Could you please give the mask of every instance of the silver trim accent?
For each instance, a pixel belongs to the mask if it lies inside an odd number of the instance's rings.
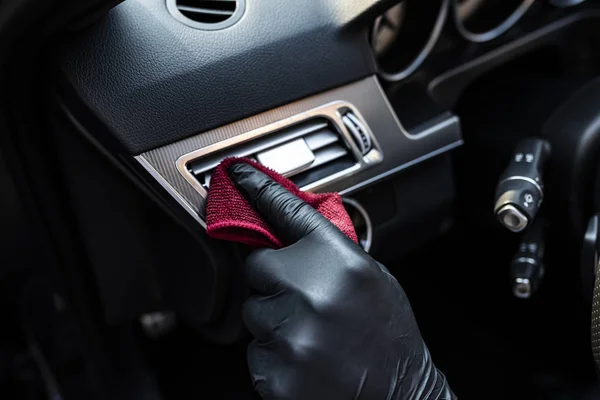
[[[364,181],[359,184],[350,187],[339,192],[342,195],[349,194],[369,185],[374,183],[408,168],[427,160],[459,147],[464,144],[464,140],[459,140],[437,150],[424,155],[383,173]]]
[[[221,22],[212,24],[210,23],[203,23],[195,21],[184,15],[179,9],[177,5],[177,0],[167,0],[166,2],[167,8],[171,15],[180,22],[186,25],[196,29],[212,31],[225,29],[237,23],[243,16],[246,10],[246,0],[236,0],[236,9],[234,10],[229,18]],[[220,14],[217,12],[213,12],[213,14]]]
[[[347,112],[342,116],[342,120],[344,124],[349,131],[353,136],[355,140],[359,145],[361,154],[366,155],[372,148],[372,143],[371,136],[367,133],[363,134],[367,141],[367,143],[363,143],[362,139],[361,131],[366,130],[364,125],[352,112]]]
[[[342,195],[347,195],[379,181],[422,162],[457,148],[464,144],[464,140],[460,140],[446,146],[410,161],[397,167],[364,181],[359,184],[350,187],[339,192]],[[143,156],[136,156],[135,158],[167,191],[170,194],[202,225],[206,229],[206,223],[199,215],[183,198],[148,162]],[[345,177],[345,170],[330,176],[333,178],[338,179]],[[306,191],[313,191],[317,188],[311,184],[302,189]],[[358,168],[357,164],[352,168]]]
[[[186,6],[177,6],[177,9],[181,11],[196,12],[201,11],[202,13],[214,15],[231,16],[232,16],[234,12],[223,11],[219,10],[214,10],[207,8],[198,7],[198,8]]]
[[[188,153],[178,158],[176,162],[176,167],[179,172],[201,197],[206,198],[207,192],[194,175],[189,171],[188,164],[196,160],[221,150],[241,144],[281,130],[314,117],[323,117],[332,121],[340,130],[343,138],[358,162],[353,166],[315,182],[301,188],[303,190],[316,190],[322,186],[351,175],[369,166],[375,165],[383,160],[380,146],[364,118],[354,106],[348,102],[342,101],[335,101],[265,126],[240,135]],[[362,123],[373,144],[373,149],[364,156],[357,146],[351,133],[343,122],[342,116],[347,110],[351,111]],[[377,152],[378,157],[373,160],[373,152]]]
[[[468,41],[479,43],[486,42],[494,39],[505,33],[517,23],[529,9],[536,0],[525,0],[517,7],[513,13],[497,26],[485,32],[479,33],[475,33],[468,30],[459,16],[459,9],[458,0],[453,0],[453,17],[455,25],[459,33]]]
[[[543,189],[539,183],[532,179],[528,177],[515,175],[516,176],[511,176],[502,180],[499,184],[499,185],[506,182],[516,180],[520,180],[525,181],[534,185],[538,190],[540,194],[541,198],[542,201],[544,197],[544,193]]]
[[[200,223],[202,227],[206,228],[206,222],[200,217],[198,213],[181,195],[177,190],[173,188],[165,178],[141,155],[134,157],[150,174],[184,209],[190,213],[195,220]]]
[[[365,208],[357,201],[353,199],[349,198],[342,198],[343,203],[347,204],[359,211],[359,212],[363,217],[365,221],[367,231],[367,235],[363,249],[368,253],[372,247],[373,237],[373,225],[369,215]]]
[[[556,7],[563,8],[575,6],[584,2],[586,0],[550,0],[549,3]]]
[[[379,71],[379,75],[384,79],[391,82],[397,82],[405,79],[414,73],[423,63],[435,46],[440,37],[448,15],[448,11],[450,4],[450,0],[443,0],[436,20],[433,29],[427,42],[421,51],[409,65],[404,70],[394,73],[388,73],[382,70]],[[371,35],[374,35],[375,30],[374,28]]]
[[[497,210],[496,214],[501,224],[511,231],[517,233],[522,231],[528,226],[529,222],[528,218],[519,210],[510,204],[506,204]],[[506,222],[505,218],[506,216],[517,219],[517,223],[513,224]]]
[[[176,315],[172,312],[153,312],[151,313],[142,314],[139,318],[140,324],[145,335],[152,339],[157,339],[171,331],[177,323]]]
[[[513,285],[513,293],[515,297],[522,299],[529,299],[532,294],[532,286],[530,280],[526,278],[515,278]]]
[[[141,154],[137,159],[140,163],[144,160],[159,172],[151,175],[159,181],[166,180],[170,185],[161,184],[173,197],[178,198],[168,187],[174,188],[192,207],[184,207],[196,220],[204,218],[206,199],[197,192],[177,169],[176,162],[178,158],[198,149],[220,144],[226,141],[257,129],[343,99],[361,110],[360,115],[370,130],[376,133],[377,146],[385,151],[385,158],[379,163],[380,151],[372,151],[362,158],[365,162],[373,164],[372,168],[367,168],[357,171],[351,171],[350,176],[334,175],[335,182],[317,188],[309,186],[304,190],[336,192],[348,193],[367,186],[421,162],[451,150],[463,144],[460,132],[460,121],[456,116],[448,113],[408,133],[395,113],[383,91],[377,77],[371,76],[364,79],[260,114],[213,129]],[[269,141],[269,136],[258,140]]]
[[[538,261],[532,258],[528,257],[519,257],[513,262],[518,263],[526,263],[528,264],[537,266],[539,264]]]

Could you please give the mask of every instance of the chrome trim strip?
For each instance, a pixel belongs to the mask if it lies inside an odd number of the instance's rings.
[[[375,137],[365,119],[353,105],[344,101],[335,101],[279,121],[240,135],[188,153],[178,158],[176,162],[176,167],[179,172],[201,197],[206,198],[207,192],[198,180],[189,170],[188,164],[198,159],[227,148],[235,146],[281,130],[288,127],[315,117],[323,117],[328,119],[337,126],[355,158],[360,161],[351,167],[301,188],[303,190],[314,190],[322,186],[351,175],[360,170],[379,163],[383,160],[382,151]],[[352,135],[342,121],[342,110],[349,110],[355,114],[366,128],[367,133],[371,138],[373,145],[373,151],[363,156],[355,143]],[[379,154],[373,162],[371,154],[375,151]]]
[[[178,159],[199,149],[216,148],[211,146],[221,146],[250,133],[285,120],[301,122],[297,115],[332,104],[349,103],[357,116],[364,120],[374,141],[376,148],[383,149],[385,153],[381,162],[379,150],[370,152],[361,160],[374,167],[348,171],[350,175],[337,174],[333,176],[337,181],[320,187],[310,186],[304,189],[316,191],[342,191],[346,193],[361,188],[411,166],[459,146],[463,143],[460,132],[460,120],[449,112],[414,129],[415,134],[410,133],[403,127],[381,87],[380,82],[375,75],[364,79],[242,120],[205,132],[194,135],[188,138],[141,154],[144,160],[152,166],[158,173],[152,173],[153,179],[164,180],[169,184],[160,183],[180,203],[179,195],[186,200],[183,204],[186,210],[192,214],[195,220],[204,220],[206,199],[194,188],[177,167]],[[346,132],[344,125],[338,125],[339,133]],[[356,146],[349,141],[349,151],[357,152],[356,148],[350,151],[350,146]],[[332,115],[338,122],[342,115]],[[266,136],[259,141],[271,140]]]
[[[539,183],[532,179],[528,177],[522,176],[511,176],[507,178],[502,180],[498,185],[499,185],[506,182],[516,180],[520,180],[525,181],[532,184],[533,185],[537,188],[540,194],[542,199],[544,198],[544,192],[542,188]]]
[[[441,4],[439,13],[429,38],[426,44],[421,51],[409,65],[404,70],[394,73],[388,73],[384,71],[379,71],[379,75],[384,79],[391,82],[396,82],[405,79],[414,73],[423,63],[435,46],[440,37],[448,15],[448,11],[450,3],[450,0],[443,0],[442,4]]]
[[[501,224],[509,230],[516,233],[523,231],[529,224],[529,220],[526,215],[513,205],[506,202],[498,208],[495,212],[497,218]],[[513,217],[517,219],[516,223],[512,220],[507,220],[506,216]]]
[[[528,257],[520,257],[515,260],[515,263],[526,263],[532,265],[538,265],[538,261],[532,258]]]
[[[417,158],[409,162],[387,171],[386,172],[364,181],[359,184],[353,186],[339,192],[342,195],[351,194],[351,193],[371,184],[381,180],[403,170],[429,159],[459,147],[465,143],[462,139],[455,142],[445,146],[437,150]]]
[[[549,1],[553,6],[561,8],[570,7],[583,3],[586,0],[551,0]]]
[[[360,189],[419,163],[459,147],[465,142],[462,139],[432,152],[383,173],[344,190],[340,191],[340,195],[347,195]],[[149,164],[143,156],[136,156],[135,158],[165,189],[172,196],[191,214],[194,219],[200,223],[206,229],[206,223],[199,215],[171,185]],[[316,188],[308,187],[302,190],[314,190]],[[345,172],[341,170],[340,174]]]
[[[243,16],[246,10],[246,0],[236,0],[236,9],[232,12],[230,17],[221,22],[215,23],[204,23],[195,21],[186,16],[181,12],[176,0],[167,0],[167,9],[173,17],[183,24],[196,29],[210,31],[226,29],[237,23]]]
[[[204,220],[200,217],[197,211],[186,201],[184,197],[180,195],[178,191],[172,187],[169,183],[147,160],[141,155],[133,157],[151,174],[151,175],[184,209],[198,222],[206,229],[206,224]]]

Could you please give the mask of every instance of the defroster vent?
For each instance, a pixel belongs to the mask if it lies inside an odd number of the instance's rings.
[[[168,9],[176,18],[190,26],[200,29],[210,30],[223,29],[232,25],[240,19],[245,9],[245,0],[167,0]]]

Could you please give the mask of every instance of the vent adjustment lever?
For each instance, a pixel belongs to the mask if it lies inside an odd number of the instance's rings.
[[[356,144],[360,151],[363,156],[367,154],[373,147],[371,137],[363,123],[362,123],[352,111],[346,111],[342,116],[342,120],[345,126],[353,137]]]
[[[256,155],[258,162],[272,169],[285,176],[309,166],[315,161],[315,156],[302,137],[293,141],[262,152]]]

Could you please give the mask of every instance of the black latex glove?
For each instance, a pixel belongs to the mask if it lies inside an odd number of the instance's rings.
[[[325,399],[329,400],[360,399],[393,400],[414,399],[454,399],[443,374],[436,369],[419,331],[406,295],[394,277],[317,211],[261,172],[246,164],[236,164],[230,168],[229,174],[241,192],[267,220],[278,236],[288,247],[279,250],[265,249],[254,251],[247,260],[246,270],[250,285],[261,295],[251,298],[244,306],[244,321],[255,339],[248,348],[248,361],[255,388],[264,399]]]

